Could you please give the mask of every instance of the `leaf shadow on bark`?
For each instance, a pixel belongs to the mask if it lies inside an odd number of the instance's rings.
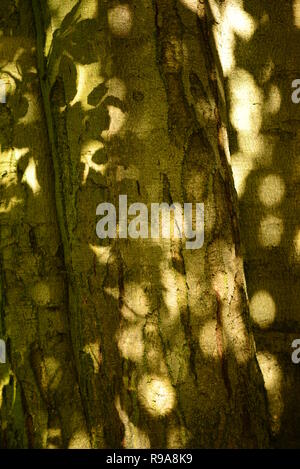
[[[78,418],[69,429],[67,421],[77,405],[84,417],[88,429],[90,444],[94,447],[148,446],[155,447],[260,447],[267,444],[264,400],[261,379],[253,353],[251,338],[245,343],[244,360],[238,356],[227,313],[235,319],[242,337],[248,337],[249,321],[239,256],[233,247],[236,242],[236,231],[227,208],[234,203],[230,182],[217,161],[219,151],[212,147],[211,140],[218,140],[219,120],[197,115],[193,101],[207,102],[207,93],[214,100],[216,89],[210,89],[210,71],[203,66],[206,60],[197,58],[203,67],[187,75],[184,63],[183,37],[188,58],[195,55],[191,45],[203,41],[203,27],[208,32],[210,25],[195,22],[195,15],[177,2],[163,0],[146,5],[140,1],[116,2],[111,7],[125,6],[132,15],[132,27],[128,36],[118,37],[110,32],[106,5],[99,1],[97,19],[80,19],[79,1],[54,34],[47,63],[49,75],[41,78],[47,80],[57,159],[56,167],[50,162],[45,184],[51,194],[51,204],[56,190],[63,203],[60,214],[51,214],[59,226],[61,238],[56,250],[59,264],[55,268],[66,273],[65,287],[60,306],[54,306],[64,314],[66,324],[59,333],[65,343],[63,352],[58,353],[56,338],[50,348],[46,338],[42,345],[30,336],[31,347],[24,364],[18,367],[13,360],[20,382],[34,378],[44,410],[43,428],[53,409],[55,425],[61,425],[63,436],[56,444],[67,447],[79,431],[75,444],[80,444],[80,431],[85,432],[85,423]],[[182,202],[204,202],[211,212],[212,227],[203,247],[198,253],[184,252],[179,244],[172,242],[168,245],[134,240],[112,240],[99,243],[95,233],[97,203],[112,201],[118,208],[118,195],[126,193],[130,202],[139,200],[147,203],[170,200]],[[57,370],[72,370],[51,390],[56,374],[47,371],[45,356],[62,362]],[[231,307],[227,308],[220,287],[227,277],[234,283]],[[207,354],[198,337],[212,323],[212,351]],[[98,63],[99,78],[88,93],[83,88],[93,80],[92,75],[79,73]],[[34,229],[28,227],[28,240],[35,255],[41,247],[35,241]],[[115,132],[111,125],[114,116],[126,116],[125,124]],[[41,432],[29,417],[27,426],[30,438]],[[24,149],[30,126],[20,129],[20,147]],[[20,158],[20,184],[30,154]],[[71,406],[70,382],[75,388],[78,381],[79,391]],[[33,408],[29,386],[23,394],[23,400]],[[153,76],[149,70],[147,53],[157,68]],[[173,299],[177,294],[176,319],[172,320]],[[56,326],[45,323],[45,339]],[[36,165],[37,181],[42,180],[41,166]],[[108,254],[104,263],[99,254],[99,247]],[[161,98],[168,102],[167,109],[158,105]],[[32,441],[31,446],[44,446],[44,441]],[[123,334],[132,331],[128,346]],[[196,174],[205,178],[199,183],[193,179]],[[168,19],[165,30],[160,24],[167,15]],[[44,369],[51,379],[44,384]],[[45,254],[40,250],[39,261],[45,261]],[[216,283],[217,274],[226,275]],[[26,368],[35,371],[27,377]],[[126,90],[126,98],[122,97],[123,84]],[[8,216],[17,216],[14,208]],[[168,59],[175,69],[168,69]],[[181,159],[181,167],[173,165]]]
[[[257,123],[258,134],[249,138],[243,149],[239,139],[239,131],[231,124],[230,143],[233,164],[237,177],[245,170],[245,177],[239,199],[240,224],[244,251],[246,282],[253,316],[254,335],[267,390],[272,434],[272,443],[275,447],[298,448],[300,439],[298,422],[300,409],[297,397],[300,384],[296,366],[291,361],[291,343],[299,334],[298,311],[299,307],[298,290],[299,263],[295,241],[298,233],[297,215],[299,215],[298,198],[298,178],[297,174],[299,145],[299,107],[291,102],[292,82],[298,75],[300,63],[297,47],[300,33],[294,23],[295,19],[292,1],[271,3],[264,0],[258,4],[245,0],[242,8],[256,23],[255,31],[249,40],[236,37],[234,52],[236,70],[245,70],[261,97],[257,100],[248,92],[249,107],[259,105],[261,124]],[[230,75],[227,79],[227,90],[230,91]],[[256,316],[257,309],[262,311],[260,318]],[[276,105],[272,110],[272,98]],[[229,113],[235,107],[233,103]]]

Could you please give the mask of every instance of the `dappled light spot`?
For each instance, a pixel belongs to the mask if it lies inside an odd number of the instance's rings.
[[[62,433],[61,428],[48,428],[47,435],[47,449],[58,449],[61,447],[62,443]]]
[[[40,110],[39,110],[37,101],[34,96],[28,93],[24,93],[23,96],[28,107],[23,116],[19,118],[18,123],[27,125],[35,122],[40,118],[39,114]]]
[[[85,166],[83,174],[83,180],[82,182],[83,186],[86,182],[89,174],[90,169],[92,169],[98,173],[104,174],[105,170],[106,170],[107,164],[98,164],[93,161],[93,157],[97,151],[102,150],[104,147],[103,143],[97,140],[91,140],[82,145],[81,156],[81,161]]]
[[[229,79],[229,84],[232,106],[230,114],[231,122],[235,129],[238,131],[247,133],[254,132],[258,134],[261,127],[262,119],[261,105],[263,102],[263,98],[262,93],[256,84],[254,79],[250,73],[242,69],[236,69],[231,75]]]
[[[279,175],[271,174],[265,177],[264,177],[259,186],[258,193],[260,201],[267,207],[270,207],[278,205],[281,202],[285,192],[285,187],[284,183],[282,179]]]
[[[294,0],[293,6],[294,18],[294,25],[298,28],[300,28],[300,0]]]
[[[252,297],[250,303],[250,314],[253,321],[262,328],[266,328],[270,326],[274,321],[276,312],[276,308],[275,303],[271,295],[267,291],[263,290],[258,290]]]
[[[120,4],[108,10],[108,23],[113,34],[122,37],[126,37],[130,33],[132,26],[132,12],[130,6],[127,4]]]
[[[109,113],[110,121],[109,129],[107,130],[103,130],[101,134],[101,135],[104,140],[108,140],[112,137],[118,134],[126,122],[128,117],[127,113],[125,113],[118,107],[112,105],[108,105],[107,108]]]
[[[227,129],[225,125],[223,123],[219,129],[219,138],[221,139],[224,150],[228,164],[230,165],[231,159],[231,152],[229,142],[229,134]]]
[[[257,352],[257,358],[263,374],[265,384],[267,391],[271,391],[275,388],[279,387],[281,383],[282,375],[281,369],[275,356],[268,352]]]
[[[20,70],[14,62],[10,62],[3,67],[1,67],[0,74],[0,78],[5,87],[5,94],[7,98],[7,96],[15,94],[17,87],[17,80],[22,80],[22,76],[20,74]],[[24,50],[23,49],[19,51],[21,54]],[[3,43],[2,47],[2,49],[4,45]]]
[[[0,214],[7,213],[8,213],[15,207],[23,202],[23,200],[16,197],[16,196],[12,196],[6,205],[2,200],[0,203]]]
[[[28,147],[24,148],[14,148],[14,154],[16,161],[17,161],[24,156],[30,151]]]
[[[294,238],[294,245],[295,253],[297,257],[300,257],[300,230],[299,228]]]
[[[138,396],[142,404],[151,415],[156,416],[163,416],[168,414],[171,412],[175,405],[176,398],[174,389],[171,384],[168,378],[164,377],[160,377],[153,375],[145,375],[139,383],[138,388]]]
[[[282,219],[272,215],[268,215],[260,222],[259,237],[260,243],[265,247],[274,247],[280,244],[283,232],[283,224]]]
[[[215,293],[216,291],[221,300],[222,299],[226,299],[229,290],[233,290],[231,289],[234,288],[234,279],[231,273],[229,272],[222,272],[220,271],[215,273],[212,280],[212,283]]]
[[[125,315],[127,310],[133,313],[133,314],[142,318],[146,316],[148,312],[150,307],[149,300],[144,292],[143,288],[139,285],[133,282],[131,283],[127,282],[125,286],[124,301],[125,299],[124,308]]]
[[[239,132],[237,136],[238,142],[238,146],[241,152],[244,159],[247,158],[247,163],[250,158],[257,161],[254,161],[264,167],[272,163],[273,152],[274,146],[274,141],[260,134],[257,134],[256,129],[252,132]]]
[[[115,257],[111,254],[111,247],[109,246],[100,246],[89,244],[90,249],[93,251],[96,256],[99,263],[104,264],[111,263],[115,261]]]
[[[142,329],[141,325],[133,325],[124,329],[118,333],[118,347],[120,351],[122,356],[127,359],[131,360],[134,362],[141,362],[143,358],[144,352],[144,346]]]
[[[69,441],[68,445],[68,449],[86,449],[90,448],[90,443],[88,435],[84,430],[77,430],[72,436]]]
[[[235,41],[234,34],[232,30],[227,23],[223,21],[222,16],[217,22],[217,24],[213,26],[213,32],[218,51],[219,54],[223,72],[225,77],[229,75],[231,71],[235,66],[234,47]]]
[[[10,149],[3,151],[0,143],[0,178],[1,176],[0,182],[1,186],[5,186],[10,187],[8,186],[14,185],[18,183],[17,174],[17,161],[16,155],[17,151]]]
[[[123,446],[126,448],[138,449],[142,448],[147,449],[145,448],[150,448],[150,440],[148,436],[145,431],[141,430],[138,426],[134,425],[129,416],[127,412],[122,408],[120,400],[120,396],[118,395],[115,401],[115,405],[119,415],[120,419],[124,426],[125,433],[123,442]]]
[[[33,300],[39,305],[45,305],[49,303],[51,298],[49,285],[45,282],[39,282],[32,288],[31,292]]]
[[[45,27],[45,44],[44,48],[45,56],[48,56],[49,52],[50,51],[53,38],[53,33],[54,31],[53,24],[50,23],[49,26]]]
[[[199,6],[198,0],[180,0],[183,5],[185,6],[194,13],[197,14],[198,4]]]
[[[22,182],[24,182],[28,184],[34,194],[37,194],[40,190],[41,188],[37,179],[36,168],[36,164],[33,158],[31,157],[28,163],[28,165],[23,175]]]
[[[209,2],[216,23],[213,27],[213,32],[223,70],[224,76],[228,76],[235,67],[235,58],[234,54],[235,46],[235,34],[244,40],[249,41],[255,32],[256,24],[252,16],[243,9],[243,2],[238,0],[230,0],[225,3],[220,5],[214,0],[210,0]]]
[[[202,352],[205,356],[210,357],[217,358],[218,356],[216,337],[216,330],[217,324],[215,320],[210,320],[202,327],[201,328],[199,338],[199,344]]]
[[[242,0],[232,0],[227,3],[224,18],[236,34],[245,40],[249,41],[253,35],[256,28],[256,24],[252,16],[243,9],[243,4]]]
[[[264,104],[264,108],[265,112],[272,114],[275,114],[279,112],[281,104],[281,95],[278,87],[274,85],[271,85],[268,98]]]
[[[0,79],[1,79],[0,84],[0,103],[6,103],[7,99],[7,88],[9,83],[2,78],[0,74]]]
[[[94,108],[94,106],[88,103],[88,97],[93,90],[104,80],[99,74],[100,66],[99,62],[94,63],[85,64],[75,63],[77,76],[77,93],[69,105],[73,106],[78,102],[80,103],[83,110],[87,111]]]
[[[246,186],[247,178],[249,174],[250,174],[252,170],[254,165],[252,160],[248,158],[246,164],[244,155],[241,152],[236,154],[232,155],[232,169],[235,187],[239,198],[243,196]]]
[[[168,310],[169,316],[172,321],[179,317],[180,312],[178,302],[178,282],[174,271],[170,269],[166,269],[164,264],[162,262],[161,267],[161,281],[163,288],[162,292],[164,301]]]
[[[116,300],[120,299],[119,298],[119,289],[116,287],[104,287],[104,290],[107,295],[111,296]]]
[[[282,394],[282,381],[283,377],[281,368],[275,356],[268,352],[257,352],[257,359],[262,372],[268,399],[268,406],[271,418],[271,428],[274,433],[278,432],[280,428],[281,421],[280,421],[282,413],[284,409]]]
[[[119,78],[115,77],[113,77],[107,81],[106,85],[108,88],[108,94],[117,98],[121,101],[125,100],[127,90],[124,81]]]
[[[88,2],[83,2],[81,3],[79,8],[80,16],[81,19],[91,19],[95,18],[96,19],[98,15],[98,0],[88,0]]]
[[[9,384],[11,377],[11,373],[8,366],[3,366],[3,364],[1,364],[0,386],[0,408],[1,410],[3,395],[3,389]]]
[[[102,361],[102,356],[100,350],[100,342],[101,341],[97,340],[94,342],[92,342],[84,346],[84,352],[89,355],[93,363],[94,374],[99,372]]]
[[[18,171],[17,171],[19,159],[27,155],[30,149],[26,148],[19,149],[17,148],[11,148],[7,150],[3,151],[0,143],[0,185],[8,187],[18,185]],[[0,208],[1,212],[7,212],[18,203],[22,200],[16,196],[12,196],[9,201],[6,201],[6,205],[4,206],[4,201],[0,202],[1,207]]]

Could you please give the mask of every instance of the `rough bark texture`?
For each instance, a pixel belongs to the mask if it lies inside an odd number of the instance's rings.
[[[239,198],[241,234],[244,247],[245,271],[259,361],[264,377],[268,396],[273,444],[278,447],[299,447],[300,442],[299,367],[291,361],[291,342],[300,335],[299,317],[299,136],[300,105],[292,102],[292,82],[300,76],[299,30],[300,2],[291,0],[263,1],[246,0],[242,2],[228,1],[216,2],[210,12],[214,24],[213,29],[224,72],[229,105],[231,162]]]
[[[1,319],[2,334],[8,344],[9,364],[1,366],[1,447],[265,447],[269,445],[267,413],[263,380],[256,358],[254,341],[251,331],[240,246],[236,199],[230,167],[226,133],[227,117],[222,71],[214,44],[210,22],[203,4],[199,1],[198,12],[189,10],[184,2],[172,0],[134,0],[127,3],[89,0],[61,2],[57,0],[8,1],[1,2],[1,74],[7,74],[12,90],[6,105],[1,105]],[[101,242],[96,236],[96,206],[103,201],[113,202],[118,207],[118,194],[128,194],[128,202],[205,202],[205,242],[201,250],[189,251],[176,239],[117,239]]]

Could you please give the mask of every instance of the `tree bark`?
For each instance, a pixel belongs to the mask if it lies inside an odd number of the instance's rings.
[[[13,1],[5,1],[6,26],[4,37],[7,45],[0,60],[11,74],[19,73],[12,81],[15,87],[6,105],[0,108],[3,132],[1,172],[6,171],[1,188],[5,203],[1,224],[2,333],[8,345],[9,364],[1,367],[1,447],[170,448],[174,447],[223,448],[268,447],[268,420],[262,375],[257,363],[250,323],[239,236],[237,204],[230,167],[227,139],[227,114],[222,74],[204,5],[198,1],[198,11],[190,11],[183,2],[172,0],[134,0],[128,4],[89,0],[74,2],[24,0],[18,8]],[[119,194],[127,194],[128,202],[159,203],[205,202],[205,239],[202,249],[188,251],[179,239],[113,239],[100,241],[96,235],[96,206],[103,201],[118,204]]]

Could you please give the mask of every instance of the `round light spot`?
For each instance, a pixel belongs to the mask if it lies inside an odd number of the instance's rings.
[[[258,192],[260,201],[267,207],[271,207],[279,204],[284,196],[285,189],[285,185],[280,176],[272,174],[265,177],[260,184]]]
[[[298,230],[294,238],[294,243],[295,253],[297,257],[300,257],[300,230]]]
[[[258,325],[262,328],[266,328],[272,324],[275,318],[276,308],[274,301],[272,297],[268,292],[264,290],[260,290],[254,294],[250,302],[250,313],[253,320]]]
[[[111,30],[113,34],[118,35],[116,36],[124,37],[128,35],[132,27],[132,14],[129,5],[125,4],[122,4],[108,10],[108,22]]]
[[[142,360],[144,352],[144,347],[142,331],[141,326],[135,325],[127,328],[121,331],[119,335],[118,346],[121,353],[124,358],[129,359],[135,362],[138,362]]]
[[[181,3],[194,13],[198,14],[197,13],[198,5],[198,0],[181,0]]]
[[[249,134],[253,133],[258,134],[262,123],[261,103],[263,102],[263,97],[261,91],[257,85],[251,74],[244,70],[240,69],[235,69],[235,71],[231,74],[229,82],[230,94],[232,103],[230,117],[233,127],[239,132],[244,132]],[[253,145],[256,143],[253,140]]]
[[[283,231],[283,223],[281,219],[275,216],[269,215],[262,220],[260,224],[259,237],[261,244],[266,247],[271,247],[278,246],[280,243]]]
[[[138,386],[138,396],[142,404],[147,410],[151,414],[154,416],[162,416],[167,414],[171,412],[175,404],[175,392],[170,382],[167,378],[163,377],[159,377],[151,375],[145,375],[141,380]]]

